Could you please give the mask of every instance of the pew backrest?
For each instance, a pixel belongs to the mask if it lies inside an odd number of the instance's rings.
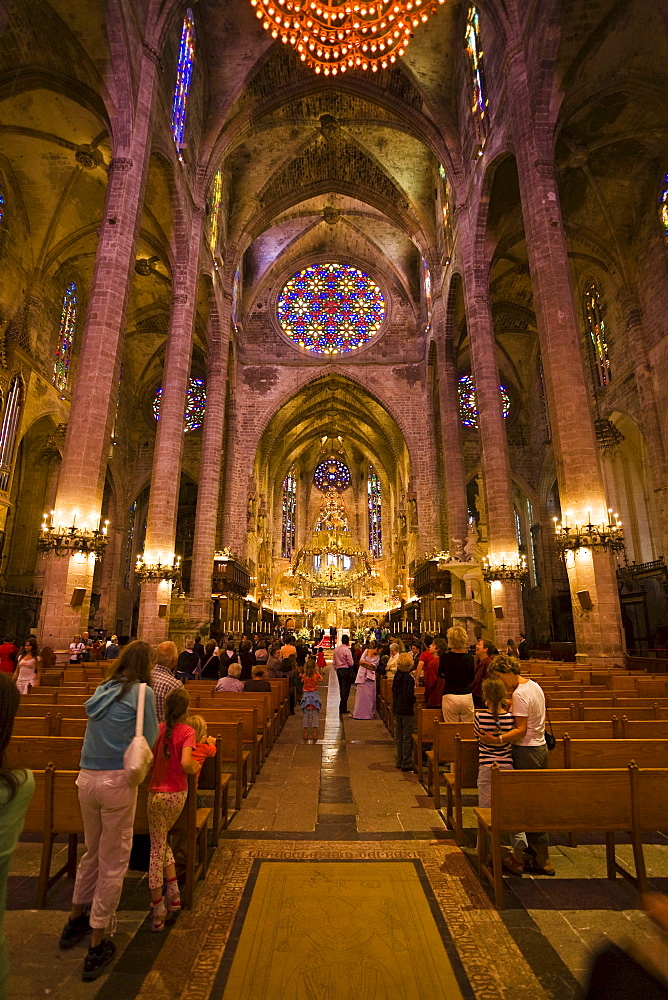
[[[566,736],[564,740],[564,749],[565,767],[574,769],[617,768],[627,767],[633,760],[638,767],[651,768],[668,767],[668,740],[652,739],[577,740]]]
[[[32,717],[26,716],[16,717],[14,723],[13,734],[17,736],[36,737],[49,736],[51,729],[52,717],[50,713],[44,716]]]
[[[58,770],[62,769],[68,771],[78,770],[80,766],[80,759],[83,742],[81,738],[69,737],[47,736],[43,738],[13,735],[8,745],[6,753],[9,766],[14,767],[23,767],[33,769],[44,769],[51,763]]]
[[[624,712],[621,719],[621,734],[623,739],[668,739],[668,720],[630,720]]]
[[[589,770],[552,769],[531,771],[492,768],[491,797],[492,823],[497,830],[632,830],[632,816],[629,769]]]

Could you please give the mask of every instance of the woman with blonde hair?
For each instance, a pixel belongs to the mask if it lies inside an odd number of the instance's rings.
[[[442,709],[444,722],[474,722],[474,709],[472,691],[475,673],[475,660],[468,650],[469,642],[468,634],[463,627],[456,625],[447,630],[448,649],[440,657],[438,675],[444,682],[442,701]]]

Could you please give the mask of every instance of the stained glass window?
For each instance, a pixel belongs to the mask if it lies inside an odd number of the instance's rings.
[[[349,470],[345,463],[333,457],[319,463],[314,474],[313,480],[316,486],[321,492],[325,493],[335,490],[339,493],[341,493],[348,489],[351,483],[351,478]]]
[[[297,476],[294,465],[289,471],[283,482],[282,507],[282,557],[291,558],[295,545],[296,507]]]
[[[287,282],[278,299],[278,319],[285,334],[299,347],[316,354],[335,355],[352,351],[366,344],[378,333],[385,315],[384,299],[380,289],[364,272],[352,266],[331,263],[314,265],[297,273]]]
[[[611,370],[603,311],[597,286],[593,281],[585,291],[585,308],[588,331],[592,342],[598,375],[601,386],[607,386],[611,380]]]
[[[203,380],[190,377],[187,393],[186,404],[184,414],[184,434],[199,429],[203,422],[206,400],[206,388]],[[153,411],[155,419],[159,421],[162,392],[162,386],[156,392],[153,404]]]
[[[0,186],[0,224],[4,219],[4,206],[5,208],[4,194],[1,183]]]
[[[369,465],[367,480],[369,531],[369,549],[374,558],[380,558],[382,554],[382,503],[380,481],[374,469],[373,465]]]
[[[69,283],[65,291],[62,303],[60,325],[54,367],[53,383],[59,391],[65,390],[67,387],[73,340],[76,326],[77,308],[77,291],[75,283]]]
[[[664,186],[660,201],[660,217],[665,239],[668,243],[668,173],[667,173],[664,180]]]
[[[177,67],[177,71],[173,102],[171,122],[171,128],[174,141],[179,150],[184,144],[184,138],[188,97],[191,83],[195,46],[195,31],[192,11],[188,8],[183,22]]]
[[[21,406],[23,398],[23,382],[21,376],[17,374],[12,377],[7,397],[7,401],[0,431],[0,490],[7,491],[11,472],[14,450],[21,412]]]
[[[476,389],[472,377],[467,375],[460,378],[458,384],[458,392],[460,416],[461,421],[464,426],[474,429],[478,428],[478,413]],[[505,387],[501,384],[499,388],[502,401],[503,417],[508,418],[510,410],[510,397]]]
[[[212,255],[216,255],[218,247],[219,233],[220,213],[222,197],[222,171],[218,170],[214,177],[210,203],[210,223],[209,244]]]
[[[468,12],[465,34],[465,42],[470,68],[472,88],[471,112],[481,120],[484,118],[488,102],[486,96],[483,60],[483,54],[480,36],[479,16],[476,7],[471,5]]]
[[[428,314],[431,310],[432,294],[432,287],[430,270],[427,262],[423,257],[422,262],[423,283],[425,303]]]

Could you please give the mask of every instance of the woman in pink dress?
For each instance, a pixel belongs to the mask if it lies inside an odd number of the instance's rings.
[[[355,682],[356,688],[356,698],[354,710],[351,718],[359,720],[369,720],[374,718],[376,703],[376,671],[380,661],[380,653],[375,640],[371,640],[367,649],[363,651],[359,661],[359,666]]]

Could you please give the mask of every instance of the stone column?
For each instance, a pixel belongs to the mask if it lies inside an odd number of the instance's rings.
[[[447,528],[446,549],[454,552],[453,540],[460,540],[464,545],[467,537],[468,516],[457,385],[457,374],[453,343],[453,317],[446,314],[444,298],[440,294],[434,301],[433,323],[436,336],[438,370],[437,374],[441,432],[441,445],[443,460]]]
[[[558,477],[562,512],[568,515],[570,524],[586,524],[590,515],[593,523],[607,523],[607,505],[582,354],[582,343],[571,284],[565,232],[559,202],[550,130],[533,114],[522,44],[510,45],[506,56],[508,93],[529,262]],[[567,559],[579,662],[618,661],[624,648],[614,558],[604,551],[579,549]],[[582,608],[577,593],[588,590],[593,609]]]
[[[197,206],[189,219],[185,212],[181,221],[183,229],[179,239],[181,258],[176,267],[169,329],[162,384],[162,393],[153,460],[146,535],[143,559],[146,565],[158,562],[171,564],[174,554],[184,431],[183,423],[191,365],[192,343],[196,305],[200,241],[204,210]],[[159,643],[168,637],[172,584],[164,580],[144,581],[141,589],[138,637],[151,643]]]
[[[661,553],[668,553],[668,469],[655,388],[651,367],[646,353],[641,311],[635,290],[628,285],[620,290],[620,302],[625,319],[630,349],[635,361],[635,375],[643,422],[648,455],[647,471],[654,498],[654,510],[658,524],[660,549]]]
[[[505,424],[499,387],[500,378],[496,356],[496,345],[487,282],[487,266],[475,260],[475,251],[463,231],[465,222],[460,214],[458,231],[465,261],[464,297],[474,381],[476,388],[483,475],[489,539],[489,557],[491,562],[502,562],[504,555],[515,557],[519,551],[515,528],[511,474]],[[494,638],[499,649],[504,649],[509,636],[517,640],[523,627],[523,616],[521,587],[519,583],[494,581],[491,585],[491,598],[493,611]]]
[[[137,93],[127,97],[136,105],[132,135],[116,141],[109,171],[105,204],[79,357],[55,505],[54,524],[71,525],[76,515],[76,524],[95,528],[99,522],[123,347],[127,304],[130,291],[148,167],[157,57],[152,49],[144,47]],[[39,630],[40,643],[57,649],[64,648],[75,634],[87,628],[95,557],[66,557],[49,555],[47,561]],[[86,590],[84,603],[74,607],[70,604],[75,586]]]
[[[214,554],[215,550],[225,422],[226,390],[231,298],[222,292],[218,279],[215,275],[210,292],[210,322],[211,340],[206,389],[206,406],[203,427],[191,578],[191,596],[194,611],[199,611],[204,619],[211,616],[211,591]]]

